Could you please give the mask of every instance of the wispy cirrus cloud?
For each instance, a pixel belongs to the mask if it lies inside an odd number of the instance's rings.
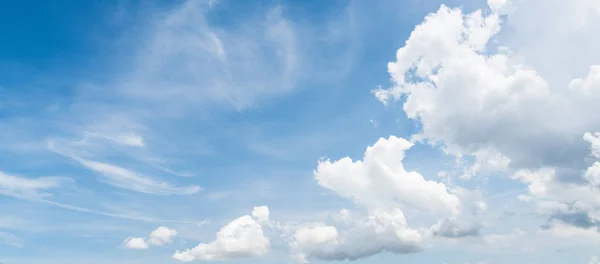
[[[143,193],[161,195],[179,195],[192,194],[200,191],[200,187],[195,185],[187,187],[177,187],[163,181],[159,181],[155,179],[121,167],[113,164],[93,160],[76,154],[67,147],[59,145],[59,142],[50,140],[48,143],[48,147],[51,151],[69,158],[77,162],[84,167],[97,173],[103,176],[107,183],[120,188]],[[79,146],[85,146],[85,144],[79,144]]]
[[[64,177],[46,177],[32,178],[19,176],[7,173],[0,171],[0,194],[10,195],[21,194],[36,196],[43,196],[48,194],[43,192],[51,189],[55,189],[60,187],[67,183],[72,182],[72,180],[68,178]]]
[[[164,109],[168,111],[175,111],[191,107],[205,108],[215,104],[241,109],[253,106],[264,98],[288,92],[294,89],[301,61],[297,44],[297,37],[292,25],[282,14],[282,10],[279,6],[268,10],[262,19],[246,20],[243,26],[225,29],[215,25],[207,17],[211,6],[204,1],[189,0],[162,17],[158,17],[149,29],[150,33],[140,45],[133,64],[133,70],[123,76],[117,85],[119,94],[123,94],[130,100],[138,100],[152,104],[168,104],[174,109]]]

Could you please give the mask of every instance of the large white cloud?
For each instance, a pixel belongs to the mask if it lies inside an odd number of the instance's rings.
[[[362,160],[354,161],[347,157],[336,161],[322,160],[314,174],[317,181],[321,186],[333,191],[342,197],[353,200],[359,209],[356,213],[343,209],[331,224],[315,223],[296,226],[289,240],[292,251],[300,261],[306,263],[311,259],[332,260],[354,260],[371,256],[381,252],[410,253],[422,250],[424,238],[422,232],[410,227],[403,210],[409,209],[414,212],[443,217],[453,217],[461,214],[462,206],[459,197],[443,183],[427,180],[417,172],[406,171],[402,163],[405,153],[413,144],[404,139],[391,136],[387,138],[381,138],[372,146],[368,147]]]
[[[413,144],[404,139],[391,136],[387,139],[381,138],[374,145],[367,148],[363,160],[353,161],[348,157],[332,162],[327,160],[320,162],[315,173],[315,178],[322,187],[332,190],[342,197],[351,199],[362,206],[374,209],[379,208],[399,208],[412,207],[420,210],[434,213],[438,212],[456,214],[460,211],[460,201],[457,196],[449,192],[448,188],[442,183],[425,179],[418,172],[405,170],[402,163],[405,153]]]
[[[394,87],[387,90],[380,90],[375,93],[381,100],[398,99],[402,96],[406,96],[403,108],[409,118],[419,120],[422,125],[421,137],[445,144],[452,153],[461,154],[497,153],[509,160],[509,166],[520,168],[537,168],[541,166],[554,166],[566,170],[581,167],[586,150],[584,142],[579,139],[584,132],[599,130],[600,118],[590,113],[600,110],[596,102],[600,97],[597,67],[592,67],[587,78],[573,80],[569,85],[550,83],[536,72],[517,61],[518,56],[486,49],[486,45],[500,30],[500,17],[496,14],[485,15],[480,10],[470,14],[463,14],[460,9],[451,9],[443,6],[437,13],[429,15],[423,24],[417,26],[404,46],[397,53],[397,61],[389,64],[389,71],[394,81]]]
[[[226,260],[264,255],[269,251],[270,245],[270,240],[264,234],[261,224],[256,221],[268,220],[268,207],[257,207],[252,214],[259,219],[246,215],[238,218],[224,226],[218,232],[214,241],[207,243],[202,243],[193,248],[182,251],[177,251],[172,257],[177,260],[187,262],[197,260],[202,260],[206,261],[213,260]]]
[[[465,170],[466,174],[475,174],[483,170],[504,170],[528,185],[530,193],[537,203],[539,212],[548,215],[550,221],[560,221],[575,225],[595,225],[597,189],[592,188],[600,178],[598,174],[599,163],[590,164],[587,140],[593,145],[592,155],[597,155],[597,135],[588,132],[600,131],[600,96],[600,65],[600,53],[596,47],[600,46],[600,38],[596,33],[600,25],[600,5],[598,1],[579,0],[572,3],[563,1],[516,1],[488,1],[494,12],[475,11],[469,14],[443,6],[435,13],[430,15],[414,30],[404,46],[398,50],[395,62],[389,63],[389,70],[394,84],[392,88],[376,90],[375,95],[386,104],[393,100],[403,100],[403,109],[407,116],[420,122],[422,130],[414,139],[423,139],[435,144],[440,143],[448,152],[457,156],[473,156],[475,161],[472,167]],[[507,32],[501,30],[504,23]],[[511,12],[505,11],[509,4]],[[540,12],[546,13],[542,18]],[[532,198],[523,196],[524,200]]]

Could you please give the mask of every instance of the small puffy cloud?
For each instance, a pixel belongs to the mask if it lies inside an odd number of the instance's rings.
[[[144,239],[144,238],[133,237],[129,237],[124,241],[124,245],[126,248],[133,249],[147,249],[148,247],[148,245]]]
[[[148,243],[151,244],[161,246],[168,243],[172,243],[172,238],[176,236],[177,235],[177,231],[175,229],[171,229],[166,227],[159,227],[151,233],[149,238],[148,239]]]
[[[267,206],[258,206],[260,207],[256,207],[253,209],[252,216],[258,220],[261,223],[269,221],[269,210]]]
[[[221,228],[218,232],[214,241],[206,243],[202,243],[193,248],[181,251],[177,251],[172,257],[177,260],[187,262],[197,260],[226,260],[250,257],[265,255],[269,251],[270,245],[270,241],[265,235],[263,231],[262,226],[249,215],[245,215],[234,220]],[[260,207],[254,210],[259,219],[265,219],[265,212],[269,212],[267,207]]]
[[[130,237],[125,240],[124,244],[126,248],[135,249],[145,249],[149,248],[149,245],[162,246],[168,243],[172,243],[172,239],[177,235],[177,230],[166,227],[161,226],[151,232],[150,236],[146,239],[138,237]]]

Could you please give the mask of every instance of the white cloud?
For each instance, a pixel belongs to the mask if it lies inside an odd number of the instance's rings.
[[[293,253],[299,262],[306,263],[311,259],[332,260],[354,260],[368,257],[383,252],[390,252],[400,254],[412,253],[422,250],[424,237],[421,232],[410,227],[402,210],[409,210],[416,215],[420,214],[446,217],[450,216],[457,217],[461,214],[462,204],[457,194],[466,197],[472,197],[471,193],[463,189],[451,190],[442,183],[428,180],[418,173],[406,171],[402,163],[405,153],[413,144],[404,139],[391,136],[387,139],[381,138],[372,146],[368,147],[362,160],[354,161],[347,157],[336,161],[321,160],[314,174],[317,182],[323,187],[333,191],[340,196],[354,201],[360,210],[355,213],[343,209],[331,224],[319,223],[298,224],[292,227],[289,235],[289,243]],[[460,231],[456,236],[467,236],[472,230]]]
[[[489,4],[496,12],[488,13],[479,10],[465,15],[461,10],[442,6],[437,13],[431,14],[414,30],[404,46],[397,51],[396,61],[389,64],[388,68],[394,84],[393,88],[376,90],[374,95],[385,103],[403,98],[403,109],[408,117],[421,123],[422,131],[413,138],[441,145],[451,154],[461,157],[473,157],[476,162],[465,170],[467,175],[490,171],[515,172],[513,177],[528,185],[530,199],[535,201],[540,213],[549,216],[550,222],[565,222],[570,224],[587,226],[598,223],[598,190],[590,187],[600,181],[600,163],[588,164],[588,149],[581,135],[592,144],[592,156],[597,156],[596,135],[587,132],[600,131],[600,116],[591,113],[600,112],[600,66],[591,64],[600,61],[598,33],[600,18],[598,1],[579,0],[574,2],[554,1],[509,1],[489,0]],[[513,9],[502,23],[499,13],[508,5]],[[501,23],[509,26],[510,30],[501,32]]]
[[[589,264],[600,264],[600,260],[597,256],[593,256],[588,263]]]
[[[259,223],[263,223],[269,221],[269,210],[267,206],[258,206],[260,207],[256,207],[253,209],[252,216],[257,219]]]
[[[305,224],[296,227],[290,240],[290,246],[298,261],[306,264],[310,259],[331,260],[355,260],[367,257],[383,252],[389,252],[400,254],[412,253],[422,250],[422,235],[416,230],[410,228],[401,209],[387,210],[373,210],[365,218],[355,218],[345,210],[340,213],[345,223],[338,223],[337,227],[321,223]]]
[[[429,15],[425,22],[415,29],[406,43],[397,53],[397,61],[389,64],[389,71],[395,83],[394,88],[379,91],[380,97],[399,99],[401,95],[406,95],[404,109],[409,118],[420,120],[423,129],[420,137],[445,144],[451,153],[472,155],[480,159],[482,151],[486,156],[497,152],[515,168],[534,168],[542,166],[570,166],[582,163],[574,159],[583,157],[584,146],[574,140],[588,130],[600,127],[600,118],[587,114],[596,110],[600,93],[590,87],[598,87],[595,67],[592,67],[588,77],[574,81],[568,86],[548,82],[534,70],[525,67],[515,61],[514,57],[504,52],[486,52],[486,44],[500,31],[500,19],[495,13],[485,16],[479,11],[465,15],[458,9],[450,9],[444,6],[437,13]],[[564,151],[551,151],[559,147]]]
[[[172,243],[172,239],[178,234],[176,230],[165,227],[159,227],[151,233],[149,238],[148,239],[148,243],[154,245],[161,246],[168,243]]]
[[[497,13],[502,14],[509,14],[515,11],[516,7],[512,1],[513,0],[487,0],[488,4],[491,10]]]
[[[566,184],[557,179],[556,169],[552,168],[543,168],[536,170],[518,170],[513,177],[528,185],[529,195],[522,198],[523,201],[534,201],[536,206],[537,213],[548,216],[548,223],[544,224],[544,228],[554,229],[563,224],[571,225],[583,229],[596,228],[600,226],[600,202],[597,198],[599,194],[597,187],[598,185],[600,161],[596,161],[589,167],[585,171],[577,184]],[[597,138],[590,133],[585,133],[584,138],[592,145],[591,156],[596,156],[595,152],[597,147],[595,144]]]
[[[10,195],[11,193],[18,194],[35,196],[40,195],[39,191],[57,188],[72,180],[61,177],[51,177],[29,178],[8,174],[4,172],[0,171],[0,194]]]
[[[133,133],[121,133],[114,135],[98,134],[100,133],[94,132],[89,132],[85,134],[88,136],[94,136],[110,140],[123,145],[134,147],[144,147],[144,138],[141,136],[137,134]]]
[[[197,260],[202,260],[206,261],[213,260],[227,260],[241,258],[260,256],[265,254],[269,251],[270,245],[270,240],[264,234],[261,224],[249,215],[245,215],[234,220],[221,228],[218,232],[214,241],[207,243],[202,243],[193,248],[182,251],[177,251],[172,257],[177,260],[187,262]],[[254,211],[256,217],[264,220],[268,211],[268,207],[258,207]]]
[[[281,94],[294,89],[300,60],[295,31],[290,23],[282,15],[281,8],[277,7],[267,11],[259,21],[243,20],[244,26],[224,29],[212,24],[206,17],[217,1],[206,1],[189,0],[176,7],[164,17],[157,17],[149,31],[149,35],[136,56],[136,63],[134,72],[127,76],[118,89],[129,97],[151,103],[166,104],[172,106],[168,111],[176,111],[181,108],[216,103],[240,109],[252,106],[265,98]]]
[[[143,238],[132,237],[128,237],[124,242],[125,247],[131,249],[146,249],[148,248],[148,244],[146,242]]]
[[[600,132],[595,132],[597,133],[585,133],[583,139],[589,143],[591,144],[591,155],[599,159],[600,159]],[[599,66],[599,70],[600,72],[600,68]],[[600,78],[600,74],[598,77]]]
[[[48,141],[48,148],[55,153],[65,156],[79,162],[82,166],[103,176],[106,182],[116,187],[138,192],[160,195],[183,195],[196,193],[200,191],[200,187],[195,185],[187,187],[177,187],[165,182],[158,181],[152,178],[118,166],[108,163],[87,159],[75,154],[76,152],[67,147],[61,146],[57,141]],[[78,146],[84,150],[78,152],[85,152],[85,146]]]
[[[332,190],[342,197],[349,198],[361,205],[374,209],[379,208],[412,207],[422,211],[434,213],[438,212],[456,214],[460,211],[460,201],[457,196],[449,192],[448,188],[442,183],[424,179],[418,172],[405,170],[402,163],[405,153],[413,144],[404,139],[391,136],[387,139],[381,138],[374,145],[367,148],[363,160],[353,161],[348,157],[332,162],[328,160],[320,161],[314,177],[322,187]]]
[[[137,174],[138,173],[111,164],[90,160],[82,159],[77,159],[82,165],[106,177],[109,181],[109,183],[117,187],[139,192],[160,195],[179,195],[192,194],[199,191],[200,187],[196,186],[184,187],[176,187],[169,184],[169,183],[156,181],[152,178]]]
[[[151,232],[150,236],[146,239],[138,237],[131,237],[127,238],[124,242],[125,248],[136,249],[145,249],[149,248],[149,245],[162,246],[168,243],[172,243],[172,239],[179,233],[175,230],[167,227],[161,226]]]

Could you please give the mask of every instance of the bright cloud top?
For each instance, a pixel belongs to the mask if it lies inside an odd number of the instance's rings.
[[[213,260],[228,260],[241,258],[261,256],[267,253],[270,248],[270,240],[264,234],[262,225],[259,222],[268,220],[269,211],[265,205],[254,209],[253,216],[248,215],[242,216],[234,220],[222,227],[216,235],[216,239],[208,243],[201,243],[194,248],[176,252],[173,256],[174,259],[186,262],[197,260],[202,260],[206,261]]]
[[[413,144],[404,139],[392,136],[387,139],[380,138],[374,145],[367,148],[363,160],[354,162],[348,157],[334,162],[326,161],[320,162],[315,173],[315,178],[320,185],[335,192],[343,197],[352,199],[359,204],[371,209],[402,207],[413,207],[423,211],[438,212],[444,212],[456,215],[460,209],[460,201],[455,195],[451,194],[443,183],[425,180],[418,172],[407,172],[401,163],[405,153]]]

